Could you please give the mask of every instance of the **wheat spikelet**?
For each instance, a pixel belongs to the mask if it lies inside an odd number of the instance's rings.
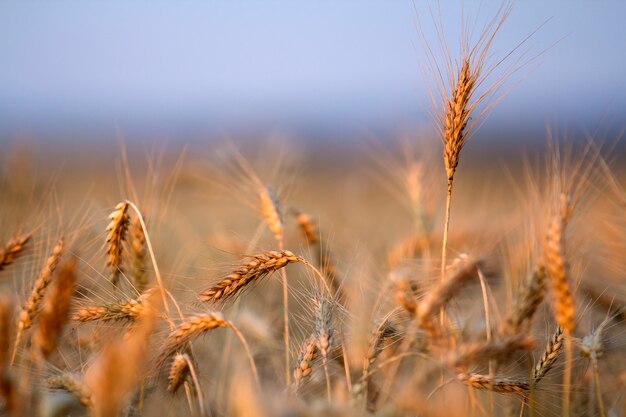
[[[418,305],[416,295],[416,284],[411,280],[407,278],[405,271],[396,269],[390,271],[388,276],[394,287],[394,301],[412,316],[414,316],[417,310]]]
[[[77,376],[69,373],[66,373],[46,379],[45,384],[49,389],[64,390],[74,395],[81,403],[85,407],[89,408],[93,406],[91,393],[88,389]]]
[[[482,261],[471,259],[461,259],[456,269],[456,272],[451,277],[440,283],[433,289],[420,301],[416,311],[416,317],[423,326],[427,325],[429,318],[442,306],[455,295],[466,282],[476,277]]]
[[[83,308],[77,311],[72,317],[73,321],[87,322],[100,320],[104,321],[115,320],[134,320],[140,317],[146,307],[144,302],[153,291],[149,290],[136,299],[126,300],[119,300],[118,302],[104,305]]]
[[[185,321],[172,330],[163,343],[160,357],[163,362],[199,334],[218,328],[227,328],[231,327],[231,323],[225,319],[221,313],[217,312],[211,312],[193,317]]]
[[[76,281],[76,259],[71,259],[60,265],[56,277],[51,285],[40,313],[37,329],[34,336],[33,341],[39,352],[43,358],[48,358],[55,349],[62,330],[68,318],[71,302],[75,287]]]
[[[321,237],[319,232],[311,217],[307,214],[291,209],[302,235],[309,246],[315,247],[315,251],[317,255],[317,263],[323,276],[332,290],[334,295],[341,301],[346,297],[341,288],[334,262],[327,248],[323,248],[321,242]]]
[[[259,198],[262,215],[269,229],[274,235],[278,242],[282,242],[284,229],[283,218],[278,200],[269,186],[266,186],[259,189]]]
[[[146,269],[146,244],[144,232],[138,217],[135,216],[131,224],[130,231],[130,245],[132,261],[133,273],[132,275],[135,288],[139,293],[143,292],[148,285]]]
[[[128,228],[129,218],[127,211],[129,206],[128,202],[120,202],[109,216],[110,222],[106,228],[107,235],[106,242],[107,266],[111,268],[110,275],[110,280],[114,285],[118,284],[122,263],[122,245]]]
[[[178,389],[185,381],[189,373],[190,369],[190,357],[186,354],[179,354],[174,357],[172,362],[168,376],[168,381],[167,392],[174,394]]]
[[[397,336],[398,332],[390,318],[387,315],[372,331],[369,341],[366,355],[363,361],[363,374],[362,379],[364,380],[368,378],[371,365],[377,360],[384,348],[385,342],[389,339]]]
[[[242,265],[233,272],[225,277],[211,288],[200,295],[200,301],[216,301],[229,298],[235,295],[250,283],[282,268],[290,263],[308,263],[304,259],[295,255],[291,252],[286,250],[280,251],[269,251],[252,257],[250,261]]]
[[[313,298],[313,303],[315,307],[315,334],[317,339],[316,342],[323,360],[325,363],[327,359],[329,349],[332,343],[333,331],[333,309],[332,302],[325,296],[321,294],[317,294]]]
[[[547,343],[543,354],[534,366],[533,375],[534,382],[535,384],[542,380],[552,367],[560,355],[563,349],[563,329],[558,325],[554,334]]]
[[[31,237],[31,234],[23,234],[13,238],[0,249],[0,271],[6,267],[12,264],[16,259],[25,249],[27,244]]]
[[[302,343],[296,364],[293,374],[294,378],[294,384],[296,389],[300,388],[304,382],[310,375],[312,371],[312,363],[318,355],[318,348],[315,334],[311,335]]]
[[[320,242],[319,235],[318,231],[312,219],[308,214],[300,212],[296,210],[291,210],[294,216],[300,231],[306,242],[311,246],[318,246]]]
[[[525,322],[530,322],[540,304],[543,300],[546,288],[545,281],[545,271],[543,267],[539,267],[532,275],[529,281],[523,288],[518,296],[512,312],[506,322],[506,330],[511,334],[516,334]]]
[[[544,262],[547,274],[549,278],[552,292],[553,304],[554,312],[556,321],[566,334],[570,334],[574,331],[575,325],[575,317],[574,304],[570,290],[567,272],[567,267],[564,257],[564,223],[561,216],[553,216],[550,223],[546,239],[544,251]]]
[[[64,251],[64,238],[60,238],[54,247],[44,266],[35,281],[33,287],[29,296],[19,315],[18,322],[17,333],[11,363],[14,360],[22,335],[25,330],[29,329],[39,313],[40,306],[45,294],[47,288],[51,281],[52,275],[55,270]]]
[[[529,388],[529,383],[521,379],[506,377],[485,375],[472,373],[462,373],[457,375],[458,379],[465,384],[478,389],[491,391],[501,393],[511,393],[525,395]]]
[[[611,319],[611,317],[607,317],[598,327],[589,334],[584,336],[580,344],[580,351],[582,355],[596,361],[603,355],[605,349],[604,336],[604,331],[606,327]]]
[[[444,161],[449,183],[451,184],[458,164],[460,152],[468,135],[468,123],[470,119],[471,112],[470,101],[474,92],[476,82],[479,76],[479,67],[471,67],[469,58],[465,57],[462,61],[461,67],[458,72],[456,82],[453,87],[451,95],[447,102],[442,119],[442,128],[444,144]]]

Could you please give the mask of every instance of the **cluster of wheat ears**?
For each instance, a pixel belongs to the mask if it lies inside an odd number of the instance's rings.
[[[430,66],[439,82],[440,99],[434,100],[436,125],[441,138],[448,186],[443,235],[424,226],[421,192],[423,171],[409,168],[404,179],[417,221],[415,231],[373,260],[386,275],[375,277],[375,301],[363,301],[363,287],[351,282],[340,256],[330,249],[313,216],[292,208],[285,210],[279,199],[238,152],[233,161],[252,185],[251,193],[276,247],[249,256],[219,277],[196,277],[204,289],[180,291],[174,275],[160,272],[160,256],[138,202],[129,197],[116,205],[98,239],[105,244],[98,257],[106,259],[106,272],[99,270],[97,258],[87,259],[79,243],[86,228],[61,233],[52,240],[43,233],[17,231],[0,247],[0,279],[5,281],[0,302],[0,415],[90,415],[101,417],[124,415],[260,416],[283,415],[512,415],[625,415],[624,382],[626,361],[619,360],[619,344],[608,345],[609,332],[619,333],[623,318],[620,306],[605,289],[585,284],[585,269],[569,263],[578,256],[569,246],[570,231],[590,192],[608,189],[624,201],[624,194],[593,142],[584,148],[580,156],[569,161],[560,149],[548,156],[548,176],[538,192],[542,203],[528,209],[530,244],[522,236],[510,237],[514,254],[508,257],[495,251],[450,257],[447,251],[454,177],[463,147],[488,106],[480,107],[502,81],[485,88],[485,82],[498,66],[488,66],[490,45],[509,11],[504,7],[474,45],[462,42],[461,56],[440,70],[429,54]],[[266,282],[278,277],[282,286],[280,326],[263,326],[263,314],[275,306]],[[285,237],[292,225],[302,235],[298,244],[288,249]],[[40,269],[19,262],[30,253],[42,252]],[[602,359],[614,353],[611,372],[601,370]],[[241,311],[254,302],[256,312],[246,317]],[[437,245],[442,257],[430,256]],[[581,322],[592,330],[581,331]]]

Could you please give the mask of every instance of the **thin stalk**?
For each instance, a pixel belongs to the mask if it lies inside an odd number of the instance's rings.
[[[288,288],[286,272],[284,268],[281,268],[281,273],[283,292],[283,305],[284,333],[285,355],[285,364],[286,382],[287,386],[291,386],[290,349],[289,326],[288,290]],[[284,240],[281,235],[281,237],[278,241],[279,249],[284,251]]]
[[[571,386],[572,366],[573,355],[572,336],[569,332],[565,332],[565,336],[564,340],[565,344],[565,365],[564,374],[562,406],[563,412],[563,417],[570,417],[570,399],[571,395],[570,390]]]
[[[325,357],[323,361],[323,367],[325,376],[326,388],[327,400],[330,404],[331,402],[331,390],[330,379],[329,375],[327,361]]]
[[[592,360],[594,382],[596,393],[598,404],[599,412],[601,417],[606,417],[606,413],[602,397],[602,394],[600,384],[600,379],[597,359],[594,357]]]
[[[446,270],[445,272],[446,265],[447,247],[449,228],[450,215],[452,191],[453,182],[453,178],[449,178],[448,183],[446,201],[446,212],[445,219],[443,240],[442,245],[441,268],[441,282],[445,281]],[[440,322],[443,329],[445,322],[445,312],[443,304],[440,309]]]
[[[260,391],[260,384],[259,380],[258,373],[251,351],[248,344],[243,335],[232,322],[228,325],[235,334],[236,334],[244,348],[246,355],[248,358],[255,382],[256,388]]]
[[[447,247],[449,227],[451,203],[453,180],[452,178],[448,178],[448,183],[446,201],[446,211],[444,229],[442,248],[441,273],[441,281],[445,280],[445,269],[446,263]]]
[[[190,374],[195,387],[196,392],[196,396],[198,400],[198,404],[201,417],[202,416],[206,415],[204,401],[204,394],[201,388],[197,374],[193,365],[190,361],[188,357],[184,358],[187,362]]]

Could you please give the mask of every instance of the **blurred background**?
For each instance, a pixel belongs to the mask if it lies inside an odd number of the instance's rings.
[[[432,86],[419,69],[424,57],[419,35],[420,29],[431,44],[438,45],[432,14],[439,18],[453,52],[458,43],[462,12],[477,34],[484,23],[497,12],[497,2],[399,1],[246,1],[66,1],[44,2],[2,1],[0,7],[0,147],[25,138],[38,145],[71,143],[90,147],[115,142],[121,133],[127,141],[205,144],[225,135],[253,140],[279,134],[311,146],[349,146],[371,135],[383,141],[403,134],[417,138],[432,134],[431,122],[425,111]],[[528,62],[504,84],[504,95],[478,136],[496,145],[544,143],[546,125],[565,126],[568,133],[578,137],[601,131],[607,137],[619,136],[626,112],[626,30],[622,20],[626,13],[626,2],[620,0],[518,1],[493,46],[493,58],[501,58],[526,39],[516,54]]]

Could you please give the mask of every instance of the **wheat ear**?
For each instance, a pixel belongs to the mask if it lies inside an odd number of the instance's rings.
[[[312,363],[319,353],[315,335],[310,335],[302,344],[298,356],[293,374],[294,378],[295,389],[298,390],[310,375],[312,371]]]
[[[130,244],[133,272],[133,282],[136,290],[140,293],[146,289],[148,282],[146,270],[146,241],[142,226],[138,217],[134,216],[130,226]]]
[[[25,249],[27,244],[31,237],[31,234],[25,234],[14,237],[1,248],[0,249],[0,271],[14,262]]]
[[[65,242],[64,238],[60,238],[56,244],[34,283],[33,287],[29,296],[19,315],[17,328],[17,332],[11,362],[13,364],[23,332],[30,328],[39,313],[40,306],[45,295],[46,290],[50,283],[54,272],[64,251],[64,246]]]
[[[534,366],[533,375],[534,382],[535,384],[542,380],[554,365],[563,349],[563,329],[558,325],[554,334],[547,343],[543,354]]]
[[[76,280],[76,259],[70,259],[60,265],[55,278],[51,285],[42,307],[38,322],[37,330],[33,338],[34,345],[37,347],[42,358],[47,359],[55,349],[63,328],[68,319],[71,303],[75,288]]]
[[[529,281],[523,288],[518,296],[512,312],[506,322],[506,326],[505,330],[510,334],[517,334],[524,322],[530,322],[540,304],[543,301],[546,288],[545,279],[545,270],[541,265],[532,275]]]
[[[314,247],[317,255],[317,264],[325,278],[328,284],[333,291],[333,295],[341,302],[345,297],[340,285],[335,265],[328,250],[322,247],[320,232],[309,215],[293,209],[291,211],[295,218],[302,236],[310,247]]]
[[[172,361],[172,362],[168,376],[168,381],[167,392],[174,394],[178,389],[185,381],[188,375],[189,375],[190,365],[191,364],[189,356],[186,354],[177,354]]]
[[[305,259],[295,255],[289,251],[284,250],[282,251],[269,251],[252,257],[251,260],[237,268],[235,271],[223,278],[216,284],[208,290],[202,293],[200,297],[201,301],[215,301],[227,299],[237,294],[245,287],[251,283],[260,279],[267,275],[280,269],[291,263],[308,263]]]
[[[570,399],[571,369],[573,353],[572,340],[572,334],[576,326],[574,304],[570,289],[567,267],[565,260],[564,235],[564,230],[571,216],[571,209],[568,199],[562,194],[560,199],[559,214],[552,216],[545,241],[544,254],[544,263],[551,288],[554,314],[558,325],[562,328],[565,335],[565,348],[566,362],[564,375],[562,404],[564,417],[569,417],[570,411]]]
[[[471,259],[465,259],[460,261],[455,273],[449,278],[441,282],[424,297],[419,303],[416,312],[416,317],[422,326],[428,326],[430,317],[458,292],[463,285],[478,275],[478,270],[482,261]]]
[[[458,379],[465,384],[478,389],[491,391],[501,393],[508,393],[519,394],[524,396],[529,389],[529,383],[521,379],[507,377],[486,375],[471,373],[462,373],[457,375]]]
[[[175,352],[180,350],[195,337],[205,332],[213,330],[217,328],[226,328],[231,329],[240,340],[248,358],[253,376],[258,387],[259,385],[258,372],[250,349],[243,335],[233,323],[225,319],[221,313],[217,312],[210,312],[204,314],[192,317],[181,323],[172,330],[163,343],[159,357],[158,363],[162,364],[166,362]]]
[[[115,303],[97,306],[82,308],[74,313],[71,320],[83,322],[87,322],[100,320],[104,321],[115,320],[135,320],[141,316],[146,306],[144,302],[150,294],[152,294],[153,290],[148,290],[136,299],[126,300],[121,300]]]
[[[117,204],[114,210],[109,216],[110,222],[106,228],[107,235],[106,242],[107,266],[111,268],[110,275],[110,279],[111,283],[117,286],[118,284],[120,272],[122,271],[122,258],[123,242],[125,238],[129,223],[128,209],[129,203],[125,201]]]
[[[91,408],[93,405],[90,391],[82,382],[79,378],[74,375],[67,373],[66,373],[49,378],[45,380],[46,386],[50,389],[62,389],[74,395],[81,403],[84,407]]]

